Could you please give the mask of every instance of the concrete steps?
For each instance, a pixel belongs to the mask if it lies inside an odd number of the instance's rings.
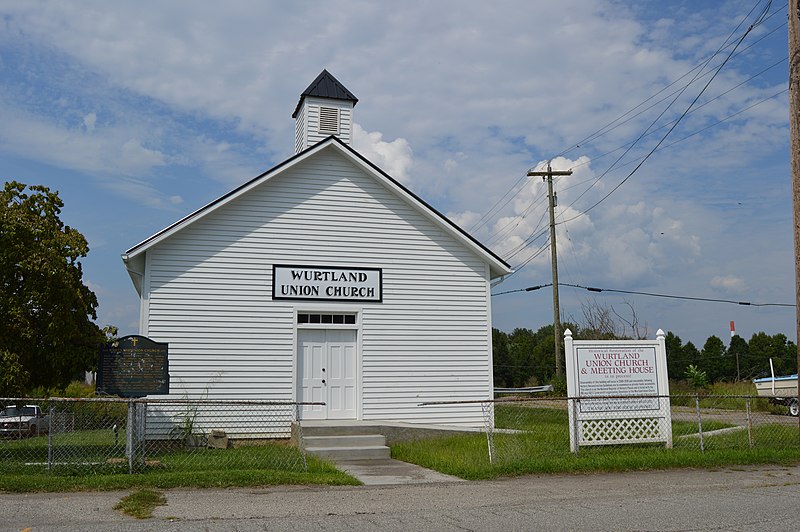
[[[379,431],[380,427],[351,425],[303,425],[303,438],[306,451],[311,454],[328,460],[343,461],[373,460],[390,458],[390,450],[386,443],[385,438]]]

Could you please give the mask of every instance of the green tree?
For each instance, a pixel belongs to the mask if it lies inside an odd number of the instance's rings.
[[[512,369],[508,343],[508,335],[504,332],[493,328],[492,332],[493,352],[493,374],[494,385],[498,387],[511,387],[513,382]]]
[[[690,365],[699,365],[701,356],[699,351],[696,347],[692,342],[687,342],[682,349],[683,357],[687,367]]]
[[[727,376],[739,380],[750,376],[747,367],[747,363],[749,359],[749,347],[747,341],[735,334],[731,339],[725,358],[727,366],[726,369]]]
[[[769,375],[769,360],[772,359],[776,375],[794,374],[797,370],[797,349],[795,344],[789,341],[785,335],[780,333],[771,336],[763,332],[757,332],[751,338],[749,343],[748,372],[754,376],[760,374]]]
[[[0,352],[0,397],[21,397],[28,383],[29,375],[22,366],[17,355],[4,350]]]
[[[5,183],[0,200],[0,317],[0,348],[16,354],[24,370],[30,374],[32,386],[63,386],[80,371],[94,366],[98,346],[104,337],[95,323],[97,302],[95,294],[83,283],[80,259],[88,253],[87,241],[80,232],[63,224],[59,217],[63,203],[56,193],[43,186],[29,186],[13,181]]]
[[[712,334],[706,341],[701,352],[700,361],[697,368],[698,370],[706,373],[710,382],[714,382],[723,376],[724,366],[724,362],[723,357],[725,353],[725,348],[724,344],[720,338]]]
[[[678,380],[683,377],[687,367],[693,361],[687,361],[685,356],[681,338],[669,331],[665,338],[665,343],[668,374],[669,378]]]
[[[528,384],[533,374],[533,364],[534,334],[530,329],[524,328],[516,328],[509,336],[509,348],[511,364],[512,387],[522,387]]]
[[[553,335],[553,327],[549,325],[549,334],[539,335],[538,332],[532,355],[532,374],[537,385],[542,385],[550,383],[555,373],[555,349]]]
[[[798,348],[795,343],[787,339],[784,350],[783,361],[784,361],[783,368],[786,374],[794,374],[798,373],[798,364],[797,366],[798,358]]]

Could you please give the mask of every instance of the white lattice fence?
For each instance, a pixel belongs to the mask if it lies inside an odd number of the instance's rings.
[[[672,433],[669,397],[646,396],[633,398],[610,397],[574,398],[569,399],[571,451],[576,452],[580,446],[644,443],[663,443],[668,447],[672,447]]]
[[[663,442],[667,436],[664,418],[635,418],[631,419],[591,419],[578,422],[578,433],[580,445],[592,445],[614,443],[622,444],[629,443]]]

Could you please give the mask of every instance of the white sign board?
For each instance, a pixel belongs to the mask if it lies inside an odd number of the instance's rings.
[[[565,344],[570,425],[570,444],[574,453],[580,445],[594,445],[651,442],[663,442],[672,447],[671,414],[663,330],[658,331],[656,340],[594,341],[573,340],[568,329],[565,333]]]
[[[587,346],[574,348],[577,364],[577,396],[581,397],[658,396],[656,346],[618,346],[612,347]],[[582,400],[579,405],[581,412],[599,412],[641,410],[659,410],[658,398],[636,398],[638,399],[612,400],[606,399]]]
[[[350,268],[336,267],[273,265],[273,300],[306,300],[329,301],[372,302],[382,302],[382,270],[375,268]]]

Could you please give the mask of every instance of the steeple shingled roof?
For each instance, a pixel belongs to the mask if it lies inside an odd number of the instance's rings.
[[[304,98],[309,96],[316,97],[343,100],[353,102],[354,107],[359,100],[332,75],[325,69],[319,75],[305,90],[301,95],[297,105],[291,117],[296,118],[302,104]]]

